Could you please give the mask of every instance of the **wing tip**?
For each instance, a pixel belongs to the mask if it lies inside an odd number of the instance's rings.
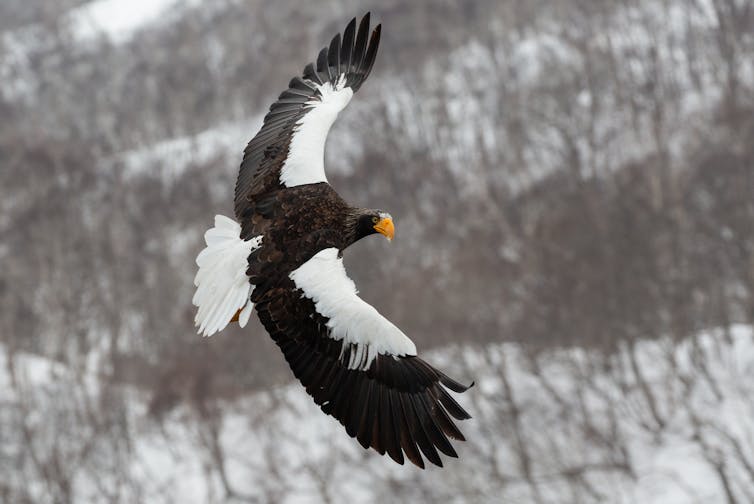
[[[381,31],[381,24],[376,25],[370,34],[371,12],[367,11],[361,19],[357,30],[356,27],[357,17],[351,19],[342,33],[336,34],[327,48],[327,69],[320,68],[321,54],[318,58],[317,70],[322,78],[323,71],[327,71],[328,75],[324,82],[333,82],[342,74],[346,75],[346,85],[356,92],[366,79],[371,71],[379,44]]]
[[[444,374],[440,374],[440,383],[452,391],[458,393],[463,393],[474,387],[475,383],[473,380],[469,385],[464,385],[457,381]]]

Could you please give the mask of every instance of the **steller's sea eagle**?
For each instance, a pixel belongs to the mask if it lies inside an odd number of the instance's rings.
[[[324,413],[335,417],[364,448],[370,447],[402,464],[405,457],[423,469],[423,457],[442,467],[438,451],[452,457],[458,457],[448,438],[465,440],[452,419],[471,418],[445,389],[460,393],[468,389],[416,356],[416,346],[404,333],[359,297],[342,264],[342,253],[348,246],[371,234],[379,233],[392,240],[395,226],[388,212],[351,206],[327,183],[324,167],[324,150],[327,133],[338,115],[367,78],[374,63],[380,38],[380,24],[370,33],[368,12],[356,28],[356,18],[319,53],[316,64],[307,64],[301,77],[294,77],[264,118],[262,127],[246,147],[235,189],[235,220],[219,215],[215,217],[215,226],[205,233],[206,247],[198,254],[193,302],[198,308],[195,320],[201,334],[211,336],[235,320],[244,328],[254,306],[261,322],[282,351],[294,374]]]

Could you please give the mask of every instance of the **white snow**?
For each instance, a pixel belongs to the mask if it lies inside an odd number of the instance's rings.
[[[149,171],[157,171],[164,182],[172,182],[178,179],[190,164],[206,163],[216,156],[223,156],[232,161],[229,165],[229,169],[236,173],[243,156],[243,149],[262,124],[262,114],[248,120],[224,123],[193,135],[165,139],[144,147],[120,153],[111,161],[120,161],[124,166],[124,175],[128,178],[138,176]]]
[[[178,0],[95,0],[70,11],[70,18],[74,28],[74,33],[83,41],[100,35],[104,35],[117,42],[127,39],[138,29],[158,19],[167,11],[185,3]]]
[[[290,503],[322,501],[322,492],[332,492],[345,502],[373,502],[391,488],[403,488],[407,495],[419,481],[438,494],[472,490],[479,500],[558,503],[574,501],[568,486],[578,479],[591,489],[577,502],[672,504],[725,501],[725,495],[715,464],[723,463],[733,491],[741,502],[751,497],[750,476],[739,454],[749,458],[754,451],[754,334],[750,326],[737,325],[728,330],[708,330],[676,346],[669,340],[640,342],[635,348],[636,363],[653,397],[662,425],[656,424],[637,375],[631,371],[629,348],[621,349],[607,367],[599,366],[596,353],[578,349],[552,351],[531,360],[519,345],[504,343],[481,347],[449,347],[423,356],[456,377],[474,378],[478,385],[458,399],[474,418],[460,424],[469,442],[456,444],[461,459],[446,459],[446,468],[421,471],[410,466],[400,466],[357,445],[335,420],[322,414],[297,382],[232,401],[219,401],[212,423],[202,422],[187,407],[178,407],[159,424],[146,415],[146,396],[128,387],[118,388],[129,406],[125,413],[131,447],[126,458],[119,455],[111,439],[98,437],[85,423],[70,423],[75,417],[75,405],[55,397],[81,397],[74,374],[59,363],[22,353],[11,356],[0,346],[0,403],[6,406],[0,420],[7,423],[3,432],[18,432],[19,421],[45,434],[35,438],[34,448],[41,453],[55,440],[57,425],[67,425],[67,447],[56,446],[73,458],[80,455],[78,441],[90,438],[91,450],[117,465],[82,463],[76,466],[73,492],[79,502],[102,500],[101,488],[119,484],[110,472],[117,466],[143,490],[139,498],[153,502],[227,500],[210,441],[214,422],[230,487],[241,496]],[[522,437],[529,455],[532,482],[521,474],[517,435]],[[21,453],[26,449],[20,437],[3,438],[3,454]],[[35,467],[28,460],[15,469],[35,481]],[[34,413],[18,418],[12,405],[23,401]],[[44,495],[44,485],[24,483],[32,498]],[[516,425],[509,413],[515,402],[520,414]],[[609,434],[616,446],[601,442]],[[85,386],[96,398],[97,387]]]

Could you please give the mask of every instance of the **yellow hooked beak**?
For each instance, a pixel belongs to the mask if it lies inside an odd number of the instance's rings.
[[[394,234],[394,225],[392,219],[387,217],[381,219],[378,223],[374,225],[374,229],[378,232],[382,234],[390,241],[392,241]]]

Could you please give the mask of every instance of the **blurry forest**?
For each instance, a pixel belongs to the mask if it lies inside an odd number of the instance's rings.
[[[118,0],[3,0],[0,4],[0,502],[568,502],[754,502],[754,3],[748,0],[385,1],[323,0],[315,2],[234,0],[172,2],[135,27],[113,31],[94,22],[92,12]],[[232,216],[232,194],[242,149],[256,131],[269,104],[349,19],[370,10],[384,30],[375,70],[330,132],[327,155],[329,181],[348,201],[389,210],[396,220],[396,241],[363,240],[346,253],[346,263],[363,296],[409,335],[430,361],[477,387],[459,399],[475,418],[460,426],[469,439],[444,469],[417,471],[364,451],[309,401],[255,317],[244,331],[234,326],[207,340],[196,335],[192,303],[195,257],[216,212]]]

